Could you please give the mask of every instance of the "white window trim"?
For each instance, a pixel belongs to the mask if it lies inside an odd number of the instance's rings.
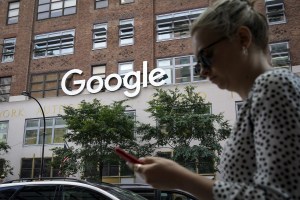
[[[278,3],[274,4],[266,5],[266,15],[267,15],[266,17],[269,25],[273,25],[286,23],[287,22],[286,18],[285,9],[284,3]],[[283,9],[283,12],[284,20],[275,22],[269,22],[268,11],[268,7],[276,6],[278,5],[282,5]]]

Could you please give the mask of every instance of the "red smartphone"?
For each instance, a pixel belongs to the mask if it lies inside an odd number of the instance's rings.
[[[144,163],[139,160],[134,156],[128,153],[119,147],[116,147],[114,150],[117,155],[118,155],[125,160],[131,163],[136,164],[142,164]]]

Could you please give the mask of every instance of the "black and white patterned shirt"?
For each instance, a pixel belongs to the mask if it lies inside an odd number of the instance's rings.
[[[213,190],[215,200],[223,200],[227,199],[236,200],[280,200],[284,199],[295,200],[300,200],[300,77],[285,69],[276,69],[265,73],[261,75],[256,79],[248,98],[240,109],[239,116],[231,134],[224,147],[219,168],[221,176],[221,179],[215,182]]]

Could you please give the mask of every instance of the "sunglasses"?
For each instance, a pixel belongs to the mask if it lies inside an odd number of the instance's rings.
[[[195,74],[199,74],[201,70],[201,68],[205,69],[209,69],[211,67],[212,63],[211,59],[206,55],[205,51],[211,47],[224,40],[228,38],[224,36],[225,37],[222,37],[216,41],[212,43],[204,48],[200,49],[197,54],[197,62],[195,66]]]

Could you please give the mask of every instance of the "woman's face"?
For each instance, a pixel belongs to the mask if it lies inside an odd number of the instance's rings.
[[[210,78],[208,79],[222,89],[226,89],[232,91],[236,91],[239,86],[241,77],[244,77],[245,73],[242,65],[246,62],[242,53],[242,47],[236,38],[230,40],[222,35],[217,34],[211,31],[203,30],[205,31],[196,31],[193,36],[194,52],[198,61],[200,60],[203,67],[201,67],[201,75]]]

